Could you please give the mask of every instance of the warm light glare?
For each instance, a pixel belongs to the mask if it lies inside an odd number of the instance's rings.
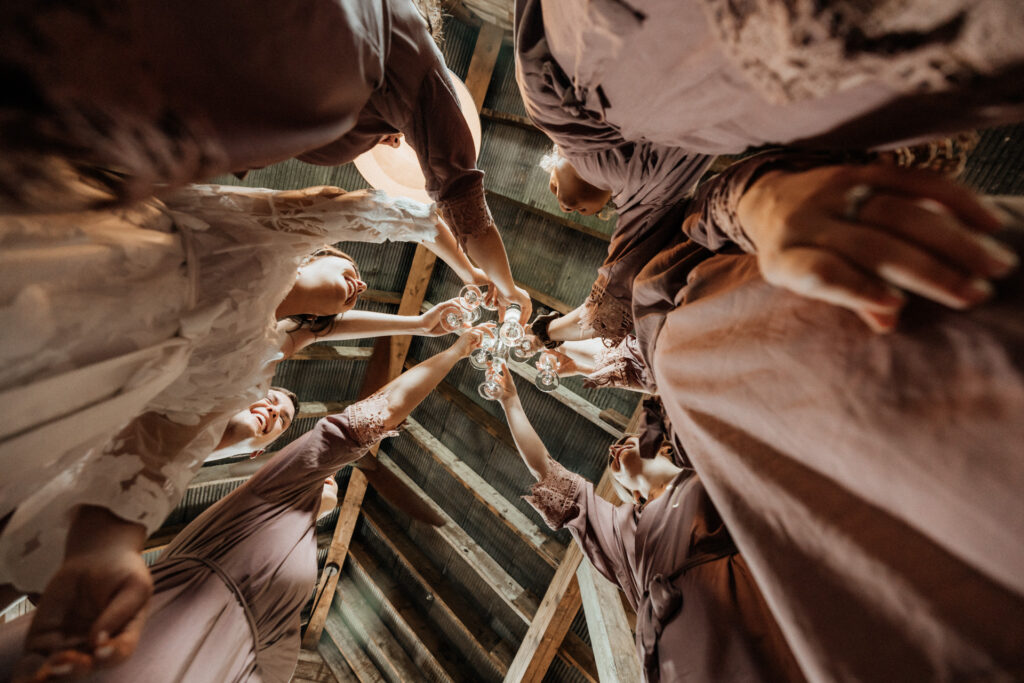
[[[370,185],[392,196],[403,196],[427,203],[433,202],[425,190],[425,180],[415,152],[403,137],[400,146],[396,148],[384,145],[377,145],[354,160],[357,169]],[[476,154],[479,154],[481,135],[480,119],[471,95],[464,83],[453,74],[449,72],[454,85],[460,107],[470,129]]]

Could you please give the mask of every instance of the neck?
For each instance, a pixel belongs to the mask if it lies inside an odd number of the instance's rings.
[[[663,457],[657,457],[647,465],[647,489],[645,497],[648,501],[655,499],[666,492],[669,486],[683,469]]]
[[[304,297],[297,291],[297,288],[293,287],[275,310],[275,316],[277,320],[282,320],[290,316],[303,314]]]

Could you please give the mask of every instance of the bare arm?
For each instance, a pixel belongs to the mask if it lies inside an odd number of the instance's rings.
[[[586,305],[585,303],[561,317],[551,322],[548,328],[549,338],[554,341],[575,341],[596,338],[596,331],[590,329],[583,329],[580,324],[586,312]]]
[[[437,222],[437,236],[433,242],[423,242],[424,246],[444,261],[455,273],[463,283],[481,286],[491,284],[490,280],[483,270],[474,266],[464,252],[450,228],[439,216]]]
[[[506,416],[515,443],[524,462],[535,479],[540,480],[546,476],[551,458],[549,453],[527,417],[519,398],[510,372],[505,374],[503,384],[505,392],[499,399]]]
[[[281,350],[286,360],[302,349],[314,343],[329,341],[341,341],[371,337],[405,335],[438,336],[447,333],[440,325],[442,313],[454,304],[456,300],[449,300],[436,305],[419,316],[406,316],[359,310],[353,310],[336,316],[334,324],[327,333],[315,333],[306,328],[294,329],[295,323],[289,320],[278,321],[278,330],[286,334]]]
[[[386,398],[387,404],[384,419],[386,427],[393,429],[400,425],[412,411],[440,382],[457,362],[471,353],[479,344],[482,337],[478,331],[469,330],[457,339],[452,346],[411,368],[382,388],[379,392]]]

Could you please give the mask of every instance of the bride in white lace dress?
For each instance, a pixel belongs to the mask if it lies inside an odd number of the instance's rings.
[[[446,260],[461,278],[478,282],[482,274],[469,263],[449,230],[428,205],[371,191],[347,192],[328,187],[286,192],[217,186],[189,186],[160,200],[152,199],[127,209],[42,217],[0,219],[0,394],[11,411],[0,427],[0,527],[4,536],[25,536],[26,530],[40,526],[18,507],[47,490],[62,490],[65,511],[76,505],[98,505],[153,532],[176,503],[198,466],[217,445],[229,417],[265,395],[282,349],[294,348],[286,333],[295,325],[278,323],[302,259],[327,241],[419,241]],[[311,315],[339,314],[351,308],[364,286],[350,261],[334,257],[335,275],[318,266],[304,301],[315,303]],[[22,571],[14,583],[23,591],[40,590],[51,572]],[[67,529],[67,519],[46,527],[47,547]],[[13,580],[0,571],[0,584]]]

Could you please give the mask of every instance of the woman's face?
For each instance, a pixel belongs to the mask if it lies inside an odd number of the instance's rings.
[[[338,498],[339,488],[337,483],[333,476],[326,478],[323,487],[320,510],[317,515],[318,519],[333,510],[338,504]]]
[[[610,191],[599,188],[582,179],[571,164],[565,157],[559,156],[551,173],[549,188],[552,193],[556,195],[561,209],[568,213],[576,211],[583,215],[593,215],[599,213],[612,197]]]
[[[264,398],[252,404],[247,409],[237,413],[230,419],[219,447],[240,444],[245,441],[252,450],[257,450],[272,443],[275,439],[286,431],[294,417],[295,408],[289,396],[272,388]]]
[[[348,259],[330,255],[317,258],[299,268],[293,291],[301,295],[303,313],[320,316],[334,315],[348,311],[356,304],[358,297],[367,287],[366,283],[359,279],[355,265]]]
[[[640,456],[638,436],[631,436],[620,444],[614,444],[609,447],[609,465],[611,469],[613,478],[623,487],[633,492],[641,492],[646,491],[645,460]]]

